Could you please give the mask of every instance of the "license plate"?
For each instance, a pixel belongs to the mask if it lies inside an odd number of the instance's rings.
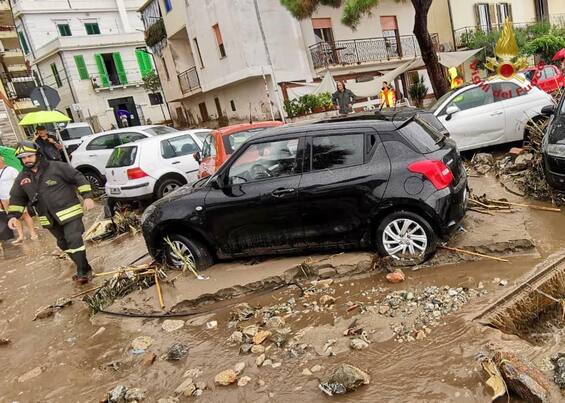
[[[118,188],[110,188],[110,193],[113,194],[120,194],[121,192],[122,191]]]

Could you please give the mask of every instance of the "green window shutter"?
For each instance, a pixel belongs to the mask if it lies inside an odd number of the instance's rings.
[[[109,78],[104,62],[103,58],[101,54],[95,54],[95,59],[97,66],[100,78],[101,83],[103,87],[109,87]]]
[[[113,58],[116,68],[120,82],[120,83],[124,85],[128,83],[127,78],[127,77],[123,64],[122,60],[121,55],[119,52],[115,52],[114,54],[113,52]]]
[[[143,78],[149,73],[153,70],[149,55],[144,51],[140,50],[136,50],[135,53],[138,64],[141,74],[142,78]]]
[[[144,59],[144,63],[147,74],[153,71],[152,59],[150,54],[146,52],[143,52]]]
[[[18,35],[22,49],[26,55],[29,54],[29,48],[25,37],[23,33],[24,32],[18,32]]]
[[[84,59],[82,55],[77,55],[75,56],[74,57],[75,63],[81,80],[85,80],[89,79],[89,75]]]

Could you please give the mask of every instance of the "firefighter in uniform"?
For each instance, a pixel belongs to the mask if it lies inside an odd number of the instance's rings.
[[[83,209],[77,196],[77,191],[84,199],[83,203],[86,210],[90,210],[95,206],[91,196],[92,190],[90,184],[82,174],[66,163],[55,161],[48,161],[41,157],[38,146],[34,143],[29,141],[22,141],[16,149],[16,155],[23,163],[25,167],[16,179],[10,193],[9,218],[8,226],[12,229],[16,227],[17,221],[27,206],[35,208],[42,227],[47,228],[56,239],[58,245],[75,263],[77,272],[73,279],[79,285],[88,283],[92,277],[91,268],[87,260],[85,247],[82,237],[84,226],[82,221]]]

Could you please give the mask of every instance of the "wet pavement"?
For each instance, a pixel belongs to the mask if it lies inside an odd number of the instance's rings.
[[[479,245],[515,239],[532,239],[539,253],[509,258],[510,264],[485,260],[404,270],[407,279],[401,284],[388,284],[381,273],[337,279],[330,289],[335,304],[317,312],[312,308],[313,295],[301,296],[301,290],[293,286],[204,307],[211,312],[205,315],[181,317],[187,323],[180,329],[169,333],[161,329],[163,319],[125,318],[99,314],[91,318],[84,303],[78,300],[49,318],[32,321],[35,311],[59,298],[81,292],[71,284],[72,267],[70,262],[50,257],[55,241],[44,231],[39,241],[6,248],[6,259],[0,261],[0,338],[11,338],[11,344],[0,346],[0,402],[98,402],[118,384],[146,389],[146,401],[153,402],[168,396],[182,383],[185,371],[199,367],[203,372],[195,381],[205,381],[208,387],[197,400],[207,402],[282,402],[298,398],[308,401],[368,402],[381,401],[450,401],[457,402],[488,401],[490,397],[475,355],[486,342],[495,342],[523,353],[548,374],[548,357],[564,347],[559,335],[543,344],[532,346],[517,337],[475,323],[471,320],[550,254],[559,251],[565,240],[565,214],[520,209],[511,214],[500,213],[493,217],[470,212],[465,224],[467,232],[459,233],[450,245]],[[239,355],[239,346],[230,346],[226,341],[235,329],[228,327],[233,304],[244,301],[255,307],[272,307],[294,298],[296,308],[285,318],[299,342],[311,346],[303,356],[289,357],[286,351],[273,345],[267,353],[268,358],[281,363],[280,367],[255,367],[256,354]],[[424,339],[398,343],[390,327],[411,319],[400,316],[392,318],[370,310],[349,309],[352,302],[367,307],[381,305],[386,295],[394,291],[420,292],[431,286],[479,290],[481,283],[485,292],[473,297],[457,311],[441,317]],[[141,236],[125,236],[117,240],[88,246],[88,254],[96,272],[106,271],[131,262],[146,252]],[[348,395],[328,397],[318,389],[319,380],[335,365],[345,361],[371,374],[371,383]],[[252,378],[247,386],[214,386],[214,375],[241,362],[247,363],[243,374]],[[370,343],[368,348],[352,352],[344,342],[343,331],[355,318],[363,325]],[[471,186],[493,198],[520,199],[507,193],[490,178],[473,179]],[[143,366],[143,354],[133,354],[131,343],[137,336],[150,336],[155,340],[147,350],[158,355],[154,364]],[[171,362],[159,358],[176,341],[189,347],[188,355],[179,361]],[[336,339],[335,356],[318,355],[330,339]],[[303,370],[320,364],[323,370],[304,376]],[[260,323],[260,318],[253,318],[239,325]],[[217,328],[208,329],[206,323],[217,320]],[[501,287],[495,278],[507,280],[509,285]],[[296,264],[297,257],[290,257],[287,264]],[[225,262],[228,267],[237,263]]]

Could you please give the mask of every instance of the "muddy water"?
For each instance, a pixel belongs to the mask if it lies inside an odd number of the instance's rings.
[[[439,401],[468,402],[490,400],[474,356],[487,341],[499,342],[523,352],[542,369],[547,369],[545,358],[563,346],[556,339],[535,348],[518,338],[472,323],[471,319],[508,289],[491,282],[496,277],[508,280],[510,285],[548,255],[558,250],[565,242],[565,214],[530,211],[521,212],[493,217],[472,215],[467,227],[472,233],[458,235],[457,243],[461,245],[520,238],[534,239],[541,256],[512,257],[509,264],[484,261],[406,271],[407,281],[397,285],[386,284],[381,275],[357,279],[340,280],[335,288],[336,305],[334,309],[320,314],[309,313],[289,322],[294,332],[313,326],[320,337],[312,343],[324,343],[329,338],[344,338],[336,329],[365,316],[357,311],[346,312],[348,301],[369,303],[382,297],[381,293],[373,293],[372,289],[415,290],[431,285],[476,288],[481,281],[489,293],[471,300],[460,312],[445,317],[426,339],[402,344],[392,340],[386,331],[370,333],[371,347],[361,351],[340,353],[332,357],[321,357],[314,353],[296,358],[284,357],[275,347],[269,354],[283,366],[276,368],[255,368],[255,355],[239,355],[237,347],[228,346],[225,341],[234,329],[227,329],[230,307],[220,308],[205,316],[186,317],[187,325],[179,331],[167,333],[161,329],[161,319],[127,319],[98,315],[91,321],[84,305],[78,301],[48,319],[32,321],[35,309],[77,292],[70,282],[71,263],[49,257],[55,242],[44,232],[41,241],[7,249],[7,259],[0,262],[0,337],[11,338],[12,344],[0,347],[0,402],[97,402],[117,384],[148,389],[146,401],[154,402],[173,393],[187,369],[198,367],[203,370],[202,378],[210,387],[198,400],[206,402],[286,402],[290,400],[354,402]],[[368,371],[372,378],[371,384],[349,395],[328,398],[317,389],[318,381],[335,363],[346,362]],[[88,252],[96,272],[104,271],[130,262],[145,252],[142,239],[138,237],[126,237],[119,240],[90,247]],[[191,348],[187,358],[175,363],[158,360],[151,366],[143,367],[140,356],[131,353],[130,341],[141,335],[152,336],[155,341],[150,350],[161,356],[173,342],[182,342]],[[213,386],[213,378],[217,373],[242,361],[247,363],[244,373],[254,380],[244,388]],[[294,286],[276,292],[244,299],[254,306],[270,306],[295,297],[298,306],[306,301]],[[39,366],[42,374],[25,382],[18,382],[19,377]],[[386,329],[388,325],[382,318],[372,318],[366,322],[374,329]],[[302,369],[321,364],[324,370],[311,376],[302,375]],[[218,330],[206,330],[205,322],[218,320]],[[100,335],[93,337],[102,327],[106,328]]]

